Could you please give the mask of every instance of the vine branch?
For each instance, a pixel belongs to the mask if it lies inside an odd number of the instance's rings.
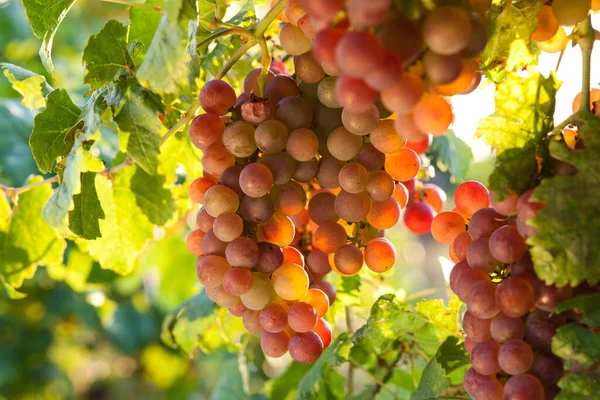
[[[590,112],[590,91],[591,69],[591,59],[595,38],[595,32],[591,22],[591,17],[589,14],[586,19],[578,25],[578,35],[579,37],[577,41],[582,51],[583,62],[582,81],[582,93],[579,111],[582,112]]]

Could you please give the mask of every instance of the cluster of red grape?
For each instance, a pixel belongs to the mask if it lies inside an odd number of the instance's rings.
[[[571,297],[574,290],[569,287],[559,288],[547,285],[536,276],[525,239],[536,234],[536,228],[526,223],[545,205],[531,200],[533,190],[519,196],[513,193],[502,201],[496,201],[494,193],[489,193],[485,186],[475,181],[468,181],[458,186],[455,196],[456,211],[442,212],[434,218],[431,229],[433,237],[440,243],[450,245],[450,256],[456,264],[450,273],[450,287],[466,305],[468,310],[463,317],[463,325],[466,335],[465,346],[471,357],[472,366],[464,377],[465,390],[477,399],[519,399],[542,400],[554,397],[558,391],[557,383],[563,373],[562,360],[551,353],[551,342],[557,328],[566,322],[565,315],[551,314],[558,303]]]

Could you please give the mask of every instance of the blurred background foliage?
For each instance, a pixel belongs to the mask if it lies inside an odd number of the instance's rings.
[[[103,269],[87,255],[71,244],[62,264],[42,268],[19,290],[28,296],[19,300],[0,299],[0,399],[187,399],[236,398],[235,389],[237,382],[260,389],[268,380],[285,372],[288,364],[266,361],[257,350],[257,340],[242,334],[241,322],[220,314],[217,320],[216,336],[202,348],[215,351],[186,354],[169,348],[161,337],[161,326],[169,314],[180,304],[200,291],[196,278],[194,257],[187,253],[184,240],[193,222],[193,211],[167,231],[157,230],[155,238],[138,259],[133,273],[124,278]],[[32,34],[21,2],[16,0],[0,0],[0,60],[18,65],[45,76],[53,87],[66,89],[77,104],[87,89],[82,83],[83,73],[81,55],[90,35],[97,33],[109,19],[128,21],[128,7],[91,0],[79,0],[64,20],[54,40],[53,55],[56,71],[54,78],[47,75],[38,56],[40,41]],[[435,243],[430,236],[416,237],[400,225],[386,234],[398,250],[397,266],[382,277],[367,273],[362,276],[363,284],[354,311],[355,329],[363,324],[375,299],[385,293],[394,293],[412,303],[424,297],[448,299],[445,277],[449,271],[447,249]],[[21,105],[21,97],[2,75],[0,83],[0,182],[9,186],[21,186],[30,174],[39,174],[28,144],[35,113]],[[464,178],[486,181],[492,167],[489,159],[479,165],[471,167]],[[347,329],[342,311],[334,308],[329,317],[336,336]],[[438,170],[432,181],[448,192],[450,210],[453,187],[447,175]],[[295,385],[307,368],[294,364],[294,370],[287,374],[285,386]],[[415,365],[411,376],[399,371],[397,380],[413,386],[423,366]],[[282,380],[268,383],[271,393],[289,393],[282,389]],[[368,379],[358,371],[354,381],[358,391]],[[243,61],[238,68],[246,70],[250,68],[248,61]]]

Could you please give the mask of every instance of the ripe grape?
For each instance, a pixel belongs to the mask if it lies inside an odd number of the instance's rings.
[[[536,353],[534,361],[529,371],[529,373],[539,379],[546,388],[557,383],[563,375],[563,363],[561,359],[553,354],[542,351]]]
[[[525,332],[525,325],[521,318],[510,317],[500,312],[492,321],[490,327],[490,332],[493,339],[499,343],[503,343],[513,339],[523,339]]]
[[[251,309],[248,309],[243,313],[242,318],[243,324],[246,330],[255,335],[262,335],[266,332],[262,327],[259,319],[260,311]]]
[[[265,86],[265,97],[271,100],[275,105],[282,99],[286,97],[299,95],[299,89],[294,79],[287,75],[277,75],[267,82]]]
[[[258,272],[252,272],[253,280],[251,289],[239,297],[246,307],[251,310],[262,310],[272,299],[274,295],[273,287],[269,279],[268,275]]]
[[[554,285],[550,286],[545,285],[542,281],[535,287],[536,297],[535,306],[540,309],[546,311],[553,312],[557,304],[572,297],[574,291],[569,286],[558,288]]]
[[[327,274],[331,271],[331,266],[329,262],[329,258],[327,254],[319,250],[315,249],[309,252],[306,257],[306,264],[310,273],[320,276]]]
[[[258,225],[256,235],[259,241],[264,241],[276,244],[282,247],[288,246],[293,241],[295,233],[295,228],[293,223],[288,216],[276,213],[266,222]]]
[[[216,178],[220,178],[224,171],[235,164],[235,157],[224,146],[219,143],[215,143],[207,148],[203,153],[202,160],[202,167],[205,173],[207,173]]]
[[[468,337],[466,337],[464,341],[464,343],[465,351],[470,354],[471,354],[472,351],[477,344],[479,342],[477,342],[473,340]]]
[[[258,198],[266,195],[273,185],[274,181],[273,175],[268,166],[260,163],[253,163],[245,166],[240,175],[239,181],[242,191],[248,196]]]
[[[471,269],[462,273],[456,284],[456,289],[455,293],[463,302],[467,302],[471,291],[474,284],[480,281],[491,281],[491,280],[488,274],[482,271],[478,270]]]
[[[224,213],[235,213],[239,206],[239,199],[236,193],[229,188],[221,185],[216,185],[207,190],[204,196],[204,207],[208,214],[215,218]]]
[[[356,158],[356,162],[364,166],[369,171],[374,171],[382,169],[384,165],[385,159],[385,154],[380,151],[374,147],[372,143],[364,143],[361,150]]]
[[[375,101],[377,97],[377,92],[368,86],[363,79],[351,77],[346,75],[342,75],[337,78],[335,90],[338,101],[342,106],[357,112],[367,110]]]
[[[244,313],[247,309],[239,299],[238,302],[232,306],[228,308],[228,312],[229,311],[231,315],[238,317],[242,317]]]
[[[451,212],[442,212],[435,217],[432,222],[431,231],[434,238],[438,243],[445,244],[450,244],[455,240],[457,236],[466,231],[465,221],[459,213]]]
[[[314,130],[320,138],[325,139],[327,135],[335,129],[343,125],[341,118],[342,108],[334,109],[319,105],[317,105],[314,111]],[[321,155],[326,155],[328,152],[325,146],[321,148]],[[323,140],[323,144],[326,142]]]
[[[412,150],[403,148],[396,152],[388,154],[386,154],[385,169],[395,180],[402,182],[407,181],[416,177],[420,169],[421,165],[418,155]]]
[[[454,201],[457,208],[461,213],[469,217],[481,208],[488,207],[489,203],[488,197],[489,195],[487,188],[477,181],[467,181],[459,185],[454,195]]]
[[[367,135],[377,126],[380,121],[380,115],[376,105],[372,105],[364,111],[357,112],[344,108],[342,112],[342,121],[345,128],[353,134],[362,136]]]
[[[203,255],[204,253],[202,246],[202,242],[206,232],[199,230],[192,231],[186,238],[186,245],[188,250],[192,255],[197,256]]]
[[[413,110],[413,118],[415,125],[420,131],[437,136],[444,134],[453,120],[452,106],[444,98],[435,94],[429,94],[422,97]]]
[[[424,154],[427,150],[431,144],[432,140],[432,135],[426,134],[421,141],[414,141],[408,140],[406,144],[405,143],[405,148],[412,149],[415,153],[420,154]],[[399,135],[403,135],[401,131],[398,131]],[[397,125],[396,126],[397,129]]]
[[[395,189],[392,195],[396,200],[398,203],[400,208],[403,209],[407,206],[408,202],[409,192],[408,194],[408,190],[402,183],[398,183],[395,185]]]
[[[227,262],[227,260],[223,257],[215,255],[205,255],[197,259],[197,274],[200,281],[204,286],[213,288],[222,285],[224,276],[231,267]]]
[[[312,330],[315,326],[318,320],[317,312],[313,306],[305,302],[298,302],[291,305],[288,314],[288,324],[293,331],[304,333]]]
[[[306,161],[298,162],[296,166],[296,171],[294,172],[293,179],[299,182],[306,183],[312,181],[316,176],[318,172],[319,168],[319,162],[315,157],[310,160]]]
[[[534,355],[532,349],[525,341],[518,339],[511,339],[501,345],[498,355],[498,362],[505,373],[512,375],[518,375],[527,372],[532,366],[534,359]]]
[[[472,240],[478,240],[480,237],[489,236],[497,229],[506,224],[506,216],[501,214],[494,209],[489,207],[485,207],[475,212],[472,216],[469,225],[469,234]]]
[[[466,261],[467,251],[472,242],[472,240],[469,234],[470,230],[458,235],[454,240],[451,245],[452,251],[455,256],[461,261]]]
[[[513,317],[520,317],[528,313],[533,306],[535,300],[534,291],[531,285],[526,280],[515,277],[510,277],[499,284],[496,293],[496,302],[501,311],[508,316]]]
[[[459,8],[447,6],[443,6],[437,8],[426,17],[423,27],[423,38],[428,47],[433,51],[439,54],[446,55],[450,55],[458,53],[467,47],[471,36],[472,26],[470,19],[466,12]]]
[[[531,400],[544,400],[545,396],[544,387],[538,379],[529,374],[525,374],[521,375],[517,375],[513,376],[507,380],[504,386],[504,400],[520,400],[524,399]]]
[[[368,268],[374,272],[379,273],[385,272],[392,268],[396,260],[396,252],[392,243],[384,238],[377,238],[370,241],[365,249],[364,256],[365,262]]]
[[[273,272],[271,279],[273,283],[273,288],[278,296],[289,301],[297,300],[305,294],[309,286],[309,279],[307,273],[301,266],[294,264],[284,264]]]
[[[503,385],[493,376],[488,376],[480,374],[473,368],[469,368],[466,372],[463,379],[463,383],[465,390],[475,398],[485,400],[503,400]]]
[[[305,53],[294,57],[294,65],[296,74],[299,79],[306,83],[316,83],[323,79],[326,75],[322,67],[318,61],[313,56],[312,52],[307,52]]]
[[[600,89],[596,88],[592,88],[590,92],[590,108],[587,110],[594,110],[594,103],[595,103],[600,100]],[[576,96],[573,101],[572,105],[572,109],[574,113],[578,111],[580,107],[582,94],[581,92],[576,95]]]
[[[490,331],[491,330],[490,325],[492,321],[491,319],[482,319],[475,316],[469,311],[466,311],[463,317],[462,325],[468,338],[477,342],[483,342],[490,341],[492,338]]]
[[[240,113],[242,118],[245,122],[255,126],[273,117],[275,113],[275,105],[268,99],[254,98],[242,104],[240,108]],[[247,135],[243,138],[235,138],[234,142],[238,144],[243,143],[238,148],[245,149],[242,151],[249,151],[247,143],[250,143],[250,139]],[[250,144],[255,147],[255,142]],[[235,147],[235,144],[231,145]]]
[[[406,141],[396,132],[395,125],[393,120],[382,120],[371,132],[370,140],[372,144],[375,148],[383,153],[388,154],[395,153],[401,150]]]
[[[247,292],[251,289],[252,283],[252,274],[250,270],[242,268],[230,268],[225,274],[223,278],[223,287],[226,292],[233,296],[239,296]]]
[[[342,167],[339,173],[338,178],[341,188],[347,192],[352,193],[359,193],[365,190],[369,177],[369,175],[365,167],[357,163],[350,163]]]
[[[201,89],[199,99],[201,107],[208,113],[214,114],[220,116],[227,114],[232,107],[234,107],[236,100],[236,95],[234,90],[230,84],[221,80],[211,80],[204,85]]]
[[[204,196],[207,190],[217,184],[211,179],[206,177],[201,177],[196,179],[190,184],[189,190],[189,195],[192,201],[199,204],[204,204]]]
[[[266,242],[258,242],[259,255],[259,259],[257,264],[255,267],[257,271],[269,274],[275,271],[279,267],[283,264],[283,253],[280,247],[272,243]]]
[[[323,317],[327,312],[329,308],[329,300],[326,294],[322,290],[314,288],[310,288],[304,296],[299,299],[300,302],[304,302],[310,304],[315,309],[317,314],[319,318]]]
[[[259,161],[271,171],[273,178],[273,184],[280,185],[284,184],[290,181],[296,169],[297,162],[287,153],[283,152],[272,154],[265,154]]]
[[[313,247],[326,253],[333,253],[341,246],[346,243],[347,235],[343,227],[334,222],[327,221],[320,224],[313,236]]]
[[[353,26],[363,29],[373,27],[380,24],[386,20],[391,4],[391,0],[371,0],[367,3],[361,0],[349,0],[347,3],[347,8],[348,16]]]
[[[205,207],[202,207],[197,214],[196,221],[196,225],[201,231],[206,233],[207,232],[212,229],[212,227],[215,218],[209,215],[204,208]]]
[[[395,184],[393,178],[386,172],[382,170],[377,170],[379,171],[374,171],[368,174],[368,181],[365,188],[366,191],[373,200],[378,201],[382,201],[392,196],[395,190]]]
[[[423,47],[423,40],[420,27],[413,21],[400,12],[394,19],[390,19],[381,26],[378,31],[378,37],[385,49],[397,53],[406,64],[412,63],[420,54]]]
[[[261,348],[264,354],[268,357],[277,358],[281,357],[287,353],[290,337],[289,333],[285,331],[274,333],[267,332],[262,335],[260,340]]]
[[[310,288],[314,288],[322,290],[327,296],[328,297],[330,306],[335,302],[336,298],[336,288],[331,283],[324,280],[320,280],[311,284]]]
[[[352,276],[357,274],[362,269],[363,263],[363,255],[360,249],[352,244],[344,244],[335,251],[332,268],[339,274],[343,276]]]
[[[327,139],[327,147],[332,156],[341,161],[347,161],[357,156],[361,149],[363,144],[363,139],[359,136],[353,134],[343,127],[340,127],[331,132],[331,133]]]
[[[267,120],[257,126],[255,132],[254,137],[257,147],[265,154],[278,153],[285,149],[286,144],[288,140],[288,129],[280,121],[274,120]]]
[[[474,269],[483,271],[487,273],[492,273],[496,268],[499,263],[499,261],[494,258],[489,249],[489,237],[485,236],[479,238],[471,243],[467,249],[466,256],[466,260],[470,266]]]
[[[310,14],[320,20],[327,21],[332,21],[336,16],[339,11],[343,8],[344,4],[344,0],[332,0],[324,2],[319,0],[301,0],[302,7]]]
[[[326,28],[318,31],[313,40],[313,53],[316,58],[323,63],[335,63],[336,52],[336,48],[339,41],[344,35],[345,32],[340,29]]]
[[[249,95],[253,93],[257,96],[259,92],[259,88],[258,79],[262,73],[262,68],[257,68],[248,73],[244,81],[244,92]],[[269,70],[267,74],[266,83],[276,75],[273,72]]]
[[[283,185],[277,185],[272,188],[271,195],[274,200],[276,212],[289,216],[295,215],[304,209],[307,199],[306,192],[302,185],[294,181],[291,181]]]
[[[304,128],[300,128],[291,132],[287,141],[286,150],[291,157],[297,161],[307,161],[312,159],[317,154],[319,147],[318,139],[315,133],[309,129]]]
[[[489,250],[493,257],[503,263],[511,263],[520,259],[527,249],[527,246],[524,240],[514,226],[503,226],[492,233],[489,239]]]
[[[275,207],[272,197],[267,195],[258,198],[247,196],[243,197],[240,204],[240,210],[242,215],[246,220],[259,223],[263,223],[269,220],[274,213]]]
[[[318,86],[317,93],[318,98],[321,103],[327,107],[332,108],[340,108],[341,106],[338,101],[336,97],[335,92],[336,78],[330,76],[321,80]]]
[[[462,261],[457,263],[452,269],[449,278],[449,283],[451,290],[455,293],[457,293],[457,285],[459,280],[462,276],[462,274],[468,271],[472,270],[466,261]]]
[[[492,341],[478,342],[471,352],[470,356],[472,367],[478,372],[483,375],[494,375],[500,372],[501,368],[498,361],[498,356],[500,348],[500,345]]]
[[[225,252],[225,256],[229,264],[234,267],[253,269],[259,261],[259,249],[256,243],[252,239],[244,237],[239,237],[228,243]]]
[[[301,364],[309,364],[317,360],[323,351],[323,343],[320,337],[314,332],[310,331],[305,333],[297,333],[292,336],[289,341],[289,353],[293,360]]]
[[[242,218],[238,215],[234,213],[223,213],[216,218],[214,222],[213,228],[213,232],[218,239],[224,242],[230,242],[238,237],[242,234],[243,230],[243,222]]]
[[[528,315],[525,322],[525,340],[534,348],[549,351],[551,350],[552,339],[556,333],[556,327],[550,319],[550,315],[548,312],[540,310],[535,310]]]
[[[335,206],[336,196],[328,192],[321,192],[316,194],[310,199],[308,207],[308,212],[311,219],[318,225],[319,225],[327,221],[336,222],[339,218],[335,210]]]
[[[393,86],[401,79],[401,74],[398,72],[402,70],[402,58],[396,53],[388,50],[384,52],[383,58],[380,64],[379,64],[371,71],[369,71],[365,78],[366,83],[372,88],[381,91]]]
[[[190,122],[189,133],[190,139],[195,146],[202,150],[205,150],[215,143],[220,144],[222,139],[223,134],[226,128],[225,124],[221,118],[214,114],[201,114],[196,117]]]
[[[304,257],[300,251],[296,248],[291,246],[287,246],[282,249],[284,257],[283,262],[285,264],[291,263],[299,265],[303,267],[305,266]]]
[[[466,303],[469,310],[471,312],[477,317],[487,319],[491,318],[497,315],[500,311],[496,302],[496,293],[497,285],[489,280],[482,280],[474,283],[471,287],[468,294]]]
[[[301,4],[301,0],[288,0],[285,4],[285,10],[284,8],[285,16],[291,24],[297,25],[297,21],[307,13],[303,8]]]
[[[587,17],[591,5],[589,0],[554,0],[552,4],[552,10],[559,24],[563,26],[572,26],[578,23]]]
[[[238,195],[244,195],[239,184],[239,177],[244,166],[239,165],[235,165],[226,169],[223,173],[220,180],[220,184],[230,188]]]
[[[431,205],[437,213],[442,212],[447,199],[446,193],[438,186],[434,184],[423,184],[422,187],[422,196],[421,200]]]
[[[429,142],[428,135],[419,130],[416,126],[414,120],[414,114],[410,113],[396,115],[397,116],[394,122],[394,127],[398,136],[406,141],[405,145],[407,149],[410,148],[418,154],[425,152],[429,146]],[[409,143],[414,142],[421,143],[423,146],[423,140],[427,141],[426,146],[428,147],[421,151],[417,152],[412,146],[408,146]]]
[[[212,229],[207,232],[202,241],[202,245],[204,254],[209,255],[214,255],[225,256],[228,243],[222,241],[216,237]]]
[[[466,47],[462,52],[462,56],[467,58],[476,57],[484,50],[487,44],[488,40],[488,34],[486,25],[482,18],[474,14],[469,15],[472,27],[472,30],[469,41]]]
[[[404,222],[406,227],[412,232],[416,234],[423,235],[430,231],[432,222],[436,213],[435,212],[432,206],[424,202],[413,202],[408,205],[404,214]]]
[[[410,112],[416,105],[422,97],[424,92],[424,85],[421,79],[416,75],[409,73],[403,73],[396,84],[383,90],[381,94],[381,99],[385,107],[391,111],[401,114]]]
[[[255,128],[249,123],[238,121],[228,126],[223,134],[223,144],[231,154],[237,157],[247,157],[253,154],[256,150],[256,145],[254,138]]]
[[[356,77],[363,77],[373,70],[383,61],[384,53],[384,49],[380,41],[374,36],[367,32],[353,31],[345,34],[339,41],[335,51],[335,61],[345,75]]]
[[[331,342],[332,336],[332,332],[330,324],[324,319],[320,318],[317,323],[315,327],[314,326],[313,331],[319,336],[323,343],[323,348],[327,348]]]
[[[282,331],[287,327],[288,311],[280,304],[275,303],[271,303],[263,308],[260,312],[259,318],[260,324],[266,332],[274,333]]]
[[[428,51],[423,58],[423,67],[429,81],[434,84],[447,84],[453,81],[459,77],[463,69],[463,62],[462,58],[459,54],[445,55],[438,54],[431,51]]]
[[[392,196],[382,201],[371,201],[371,206],[367,215],[367,220],[371,226],[377,229],[384,230],[392,228],[400,220],[400,208],[397,202]]]
[[[298,56],[311,50],[312,46],[311,40],[302,33],[299,28],[290,23],[286,23],[281,28],[279,34],[279,38],[281,46],[287,54],[294,56]]]
[[[282,98],[277,104],[275,116],[276,119],[284,124],[290,132],[296,129],[303,128],[309,128],[313,118],[313,108],[307,101],[297,96],[290,96]]]

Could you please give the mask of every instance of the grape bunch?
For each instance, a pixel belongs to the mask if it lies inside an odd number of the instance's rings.
[[[457,210],[439,213],[433,220],[431,230],[434,239],[440,243],[450,245],[450,256],[455,263],[450,275],[450,288],[468,307],[463,319],[463,327],[466,334],[465,347],[470,354],[472,366],[464,376],[464,388],[476,399],[522,399],[541,400],[554,398],[559,390],[556,385],[563,373],[562,360],[551,353],[551,342],[557,328],[566,323],[569,316],[552,313],[558,303],[572,297],[574,292],[591,289],[583,286],[578,288],[548,286],[536,276],[525,239],[536,234],[538,229],[528,223],[545,205],[532,200],[533,189],[519,196],[515,193],[500,201],[479,182],[467,181],[458,187],[454,197]]]

